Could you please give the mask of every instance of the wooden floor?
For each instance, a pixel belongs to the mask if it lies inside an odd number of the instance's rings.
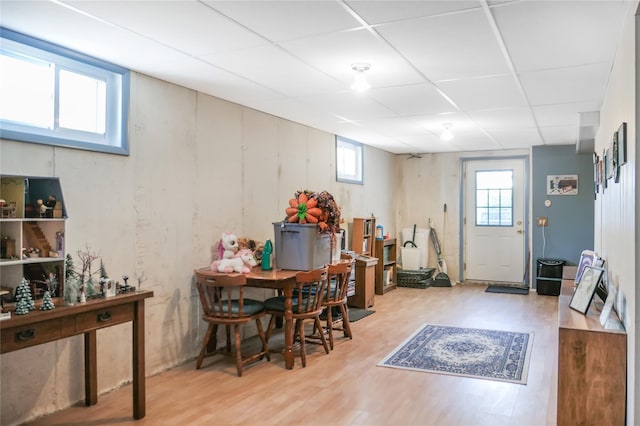
[[[421,289],[399,288],[375,299],[374,314],[352,324],[353,340],[337,339],[335,349],[327,356],[321,347],[313,345],[304,370],[297,357],[295,370],[285,370],[282,356],[274,353],[271,362],[259,361],[246,368],[242,378],[236,377],[234,363],[230,359],[206,358],[202,370],[195,370],[195,360],[147,379],[147,416],[142,420],[132,421],[131,385],[100,396],[97,405],[90,407],[79,405],[36,420],[33,425],[200,425],[439,425],[519,425],[555,425],[557,384],[557,298],[531,292],[528,296],[486,293],[481,285],[459,285],[454,287]],[[527,385],[402,370],[375,366],[391,351],[424,323],[505,330],[535,332]]]

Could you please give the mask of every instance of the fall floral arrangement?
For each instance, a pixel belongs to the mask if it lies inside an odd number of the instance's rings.
[[[295,192],[294,197],[289,200],[289,206],[286,210],[286,216],[285,221],[290,223],[313,224],[318,224],[318,233],[329,233],[332,235],[340,232],[341,212],[333,196],[326,191],[316,193],[308,190],[304,190]]]

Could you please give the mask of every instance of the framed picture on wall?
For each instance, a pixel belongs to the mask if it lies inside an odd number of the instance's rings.
[[[618,135],[617,131],[613,133],[612,150],[612,173],[615,184],[619,182],[620,167],[618,162],[619,152]]]
[[[623,122],[619,128],[617,132],[618,148],[618,165],[621,166],[627,163],[627,123]]]
[[[578,175],[547,175],[547,195],[578,195]]]
[[[603,275],[604,269],[589,265],[588,264],[585,268],[577,287],[574,292],[569,307],[585,315],[588,310],[596,289]]]

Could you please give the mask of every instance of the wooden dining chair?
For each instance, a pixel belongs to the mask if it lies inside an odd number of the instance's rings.
[[[325,308],[322,304],[328,281],[328,268],[326,267],[309,271],[301,271],[296,274],[296,283],[293,291],[292,304],[292,314],[295,321],[294,326],[294,340],[297,338],[300,344],[300,354],[302,366],[306,368],[306,355],[304,325],[304,320],[313,320],[313,325],[314,331],[318,330],[326,353],[329,354],[329,347],[322,331],[322,325],[320,319],[320,315]],[[276,318],[284,316],[285,306],[285,296],[277,296],[267,299],[264,303],[266,312],[271,315],[267,332],[267,340],[268,342],[274,328]]]
[[[203,310],[202,320],[210,324],[203,340],[201,350],[197,360],[196,369],[200,368],[204,358],[218,354],[235,357],[238,377],[242,377],[243,366],[252,361],[265,357],[270,360],[268,344],[261,320],[266,315],[263,302],[244,297],[244,292],[246,285],[246,276],[242,274],[231,274],[211,273],[201,270],[195,270],[196,283]],[[255,320],[259,337],[262,345],[260,352],[247,356],[242,356],[240,326]],[[224,325],[226,329],[226,345],[218,350],[217,343],[217,333],[219,325]],[[231,326],[234,327],[234,352],[231,347]]]
[[[330,349],[333,350],[334,346],[334,340],[333,331],[342,331],[344,336],[352,340],[352,334],[349,321],[347,302],[347,291],[354,260],[344,259],[328,266],[328,272],[329,282],[323,303],[326,310],[326,324],[325,329],[328,335]],[[334,309],[340,313],[341,318],[334,318],[333,314]]]

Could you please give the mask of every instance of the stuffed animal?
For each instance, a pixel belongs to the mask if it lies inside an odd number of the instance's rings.
[[[211,266],[211,270],[226,273],[230,273],[234,272],[243,273],[249,273],[251,267],[257,265],[255,258],[250,250],[243,250],[231,259],[222,259],[214,261]]]
[[[235,234],[231,232],[226,232],[222,233],[221,238],[218,244],[218,260],[226,259],[230,259],[234,258],[239,249],[238,246],[238,240]]]

